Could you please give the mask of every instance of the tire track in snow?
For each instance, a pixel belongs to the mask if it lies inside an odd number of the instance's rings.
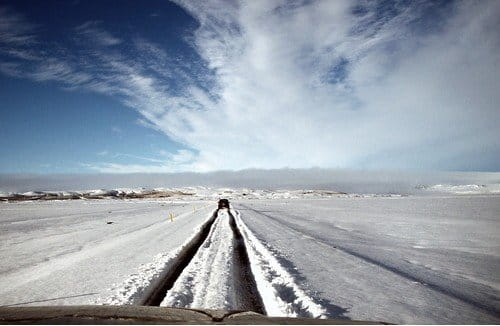
[[[142,298],[139,302],[140,305],[155,306],[159,306],[166,294],[172,287],[182,272],[189,264],[199,248],[208,236],[214,223],[217,218],[217,211],[215,211],[210,219],[202,226],[200,231],[193,237],[189,243],[182,248],[171,265],[161,273],[157,281],[149,287]]]
[[[294,223],[282,220],[265,212],[261,212],[244,204],[239,204],[244,208],[250,210],[259,215],[266,217],[282,226],[305,236],[309,237],[322,244],[352,256],[396,274],[411,281],[420,283],[435,291],[479,309],[480,309],[495,317],[500,316],[500,309],[497,303],[499,300],[497,296],[481,292],[476,293],[470,288],[444,278],[430,275],[428,271],[423,272],[412,266],[413,269],[404,269],[395,263],[369,256],[354,248],[337,243],[334,239],[321,237],[321,235],[308,232],[302,227]]]
[[[140,290],[126,296],[126,304],[153,305],[192,308],[252,311],[264,314],[269,313],[273,316],[323,318],[327,316],[326,310],[312,299],[296,285],[292,276],[282,267],[278,261],[251,233],[241,220],[239,211],[216,210],[199,230],[182,248],[165,256],[159,257],[159,263],[154,264],[155,275],[147,281],[140,284]],[[108,300],[108,304],[116,304],[116,300]],[[164,266],[162,271],[155,266]],[[132,280],[133,285],[138,282]]]
[[[188,308],[221,309],[225,309],[232,308],[234,301],[234,296],[231,295],[229,285],[231,277],[232,263],[231,255],[232,247],[232,235],[227,220],[219,216],[213,225],[208,236],[196,253],[191,262],[183,271],[160,305],[162,306]]]
[[[165,306],[191,308],[216,309],[252,311],[265,314],[265,310],[254,280],[243,239],[231,212],[220,210],[218,216],[208,236],[198,250],[190,263],[183,271],[160,305]]]
[[[161,253],[156,256],[151,263],[141,265],[137,273],[131,274],[123,283],[118,285],[114,284],[110,290],[115,293],[108,298],[99,298],[93,302],[94,304],[115,305],[126,305],[130,304],[139,305],[144,305],[145,300],[152,300],[151,296],[155,293],[159,293],[161,288],[179,265],[183,256],[191,249],[207,227],[209,227],[214,220],[214,212],[206,218],[205,222],[192,231],[194,231],[181,246],[167,253]],[[192,214],[195,212],[187,212],[176,217],[178,218]]]
[[[255,279],[251,269],[250,259],[249,258],[244,239],[236,223],[234,215],[228,209],[229,219],[229,223],[233,233],[233,244],[234,242],[233,257],[234,266],[233,273],[234,287],[237,294],[236,298],[238,302],[237,305],[241,310],[251,310],[262,314],[266,314],[263,302],[257,287]]]
[[[245,224],[242,220],[238,211],[236,211],[236,223],[243,236],[250,259],[251,266],[258,290],[261,294],[262,301],[267,312],[270,316],[289,317],[326,318],[329,316],[328,311],[320,304],[316,302],[296,284],[294,277],[281,265],[277,259],[256,237]],[[334,317],[342,319],[348,319],[342,314],[346,311],[339,307],[335,307],[337,311]]]
[[[312,299],[296,284],[294,279],[270,252],[255,237],[242,221],[239,212],[222,210],[217,218],[204,242],[166,295],[161,305],[185,308],[196,308],[253,311],[273,316],[325,318],[329,315],[326,309]],[[346,318],[340,313],[336,318]]]

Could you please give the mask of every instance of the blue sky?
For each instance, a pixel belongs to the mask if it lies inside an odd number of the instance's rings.
[[[178,150],[185,147],[169,138],[163,132],[140,125],[141,115],[136,111],[124,105],[119,98],[82,89],[67,90],[68,85],[64,81],[56,80],[37,81],[32,78],[19,78],[3,73],[0,77],[0,99],[2,114],[1,125],[2,129],[0,171],[7,172],[71,173],[90,170],[87,165],[102,161],[132,164],[146,164],[163,159],[161,152]],[[1,3],[7,11],[2,18],[19,16],[18,24],[31,24],[37,42],[27,47],[37,52],[50,52],[49,56],[64,57],[68,55],[86,56],[86,51],[91,51],[79,42],[77,28],[87,23],[98,26],[104,24],[111,29],[121,52],[127,53],[130,41],[143,35],[151,36],[156,43],[168,48],[173,55],[194,54],[183,40],[189,30],[196,27],[196,22],[177,5],[164,1],[150,1],[147,7],[142,6],[136,1],[94,1],[90,2],[48,1],[41,5],[39,1],[13,1]],[[2,62],[23,62],[3,53]]]
[[[183,1],[51,1],[1,0],[0,8],[0,173],[102,173],[207,171],[255,168],[323,168],[500,171],[500,119],[499,100],[500,6],[498,1]]]

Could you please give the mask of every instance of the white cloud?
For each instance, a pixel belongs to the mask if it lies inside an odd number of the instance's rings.
[[[318,1],[294,7],[285,1],[257,1],[245,2],[238,6],[224,6],[222,2],[210,1],[200,4],[186,1],[179,3],[198,19],[201,25],[195,34],[194,44],[200,54],[216,72],[218,101],[209,100],[211,94],[194,87],[188,89],[187,105],[178,105],[165,111],[163,116],[149,118],[162,129],[179,136],[180,141],[199,150],[199,166],[209,170],[225,168],[334,167],[364,166],[375,167],[446,168],[455,155],[467,153],[482,142],[484,151],[499,153],[499,131],[495,126],[500,121],[498,87],[499,17],[500,9],[497,1],[459,2],[448,15],[449,19],[442,30],[422,36],[408,26],[420,18],[421,6],[407,8],[394,17],[375,21],[376,26],[360,27],[367,24],[376,9],[368,7],[368,13],[362,17],[352,16],[350,1]],[[349,65],[344,82],[331,84],[322,78],[326,71],[336,65],[344,57]],[[205,110],[192,110],[197,104]],[[417,149],[422,156],[412,155]]]
[[[143,38],[133,39],[133,53],[108,52],[104,47],[121,43],[96,22],[89,22],[77,28],[79,34],[95,36],[98,43],[84,56],[41,64],[24,76],[38,80],[59,80],[73,86],[115,96],[144,116],[137,123],[163,132],[174,140],[193,150],[171,154],[165,162],[141,165],[96,164],[93,169],[105,172],[167,172],[187,170],[204,171],[225,169],[301,167],[345,167],[446,169],[491,166],[500,159],[499,61],[500,45],[500,3],[496,1],[458,1],[428,21],[429,10],[435,3],[425,1],[396,6],[394,13],[381,15],[376,2],[328,1],[230,1],[210,0],[201,2],[176,1],[198,20],[199,26],[190,41],[203,60],[188,63],[172,58],[166,50]],[[23,70],[15,64],[7,62],[0,66],[1,71],[13,75]],[[352,13],[355,4],[364,8],[357,14]]]
[[[115,133],[118,134],[122,134],[123,132],[123,131],[120,127],[114,126],[110,129]]]
[[[45,60],[36,67],[34,71],[28,72],[29,77],[37,81],[61,81],[65,83],[74,87],[85,83],[91,79],[90,75],[84,72],[77,71],[67,63],[58,59],[50,58]]]
[[[37,26],[28,22],[23,16],[14,11],[9,8],[0,6],[0,55],[5,55],[9,57],[29,61],[34,61],[41,60],[40,54],[30,48],[33,46],[39,45],[35,34],[37,30]],[[12,70],[12,65],[9,66],[10,62],[2,62],[0,67],[1,71],[9,75],[16,75],[16,70]]]
[[[188,170],[192,170],[196,167],[195,159],[196,157],[194,152],[187,150],[179,150],[173,153],[164,151],[159,151],[157,156],[158,158],[145,157],[123,153],[110,153],[106,151],[98,154],[99,155],[104,155],[111,158],[118,159],[122,158],[129,159],[131,158],[137,160],[146,161],[147,163],[134,164],[124,163],[83,163],[83,166],[89,169],[103,173],[164,173],[179,172]]]
[[[113,46],[121,43],[122,41],[118,38],[115,37],[105,30],[101,28],[101,22],[95,21],[89,21],[80,25],[75,28],[78,34],[85,37],[89,40],[103,46]]]
[[[359,193],[383,193],[422,194],[419,186],[426,185],[438,185],[437,188],[446,188],[442,185],[461,185],[469,188],[473,185],[498,185],[500,181],[500,173],[484,173],[470,172],[452,173],[448,172],[432,173],[410,173],[379,171],[336,170],[328,169],[289,169],[267,170],[220,171],[209,173],[195,173],[191,172],[162,174],[154,173],[140,165],[135,166],[135,171],[145,172],[126,175],[115,172],[129,172],[129,168],[118,165],[108,165],[110,173],[80,174],[0,174],[0,190],[6,192],[23,192],[37,190],[50,191],[95,189],[99,188],[110,189],[126,187],[172,187],[197,186],[251,188],[256,189],[320,189]],[[92,165],[83,165],[87,168]],[[169,172],[160,170],[156,172]]]
[[[8,44],[13,45],[20,45],[31,44],[35,43],[36,38],[33,33],[36,27],[35,25],[27,22],[23,16],[15,12],[8,8],[4,7],[0,7],[0,45],[4,45]]]

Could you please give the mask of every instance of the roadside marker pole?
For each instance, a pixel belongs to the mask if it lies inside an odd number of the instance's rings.
[[[173,222],[174,214],[173,213],[169,213],[169,215],[171,222]]]

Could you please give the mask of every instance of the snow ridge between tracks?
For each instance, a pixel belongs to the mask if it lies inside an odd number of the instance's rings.
[[[207,238],[203,244],[198,250],[190,264],[186,267],[177,280],[162,302],[160,306],[212,309],[230,309],[235,300],[231,295],[230,287],[229,287],[232,270],[233,235],[229,225],[227,213],[219,212],[219,216],[213,225]]]
[[[250,261],[252,272],[256,281],[258,290],[262,298],[268,316],[300,317],[319,318],[327,318],[327,311],[320,305],[315,302],[296,284],[294,279],[278,261],[268,249],[255,236],[241,219],[239,211],[233,211],[237,225],[240,230],[245,242]]]

